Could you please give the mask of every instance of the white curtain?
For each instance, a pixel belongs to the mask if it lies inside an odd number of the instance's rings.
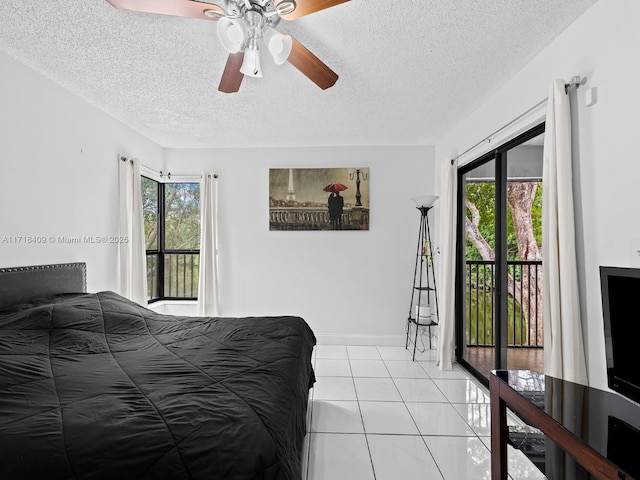
[[[119,242],[119,287],[121,295],[145,307],[148,303],[147,291],[146,252],[141,187],[140,167],[138,159],[132,159],[125,157],[119,157],[119,237],[126,237],[128,241]]]
[[[217,175],[210,173],[202,174],[200,185],[201,223],[201,234],[197,312],[198,316],[218,316],[217,244]]]
[[[456,247],[457,189],[457,160],[450,163],[443,164],[441,175],[441,192],[439,217],[440,221],[440,238],[439,242],[441,255],[438,286],[439,290],[438,304],[439,312],[439,334],[437,358],[437,363],[442,370],[451,370],[454,354],[455,308],[455,289]]]
[[[543,250],[544,357],[545,374],[582,384],[588,385],[581,324],[575,240],[572,176],[571,127],[569,98],[565,91],[564,80],[555,80],[550,88],[546,119],[543,170],[543,246]]]

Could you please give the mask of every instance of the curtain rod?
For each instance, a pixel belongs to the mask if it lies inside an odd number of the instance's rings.
[[[141,173],[145,173],[149,175],[154,176],[163,180],[165,176],[170,182],[172,180],[177,182],[184,181],[190,181],[199,180],[203,174],[189,175],[175,175],[170,172],[165,173],[161,170],[158,172],[144,165],[140,165]],[[220,177],[218,173],[213,173],[213,177],[216,179]],[[121,160],[126,161],[127,159],[132,160],[127,157],[121,156]]]
[[[140,169],[142,174],[147,174],[151,176],[160,178],[162,180],[166,176],[170,180],[173,178],[174,181],[188,181],[199,180],[205,173],[197,175],[172,175],[171,172],[167,172],[166,174],[162,171],[157,172],[150,168],[140,164]],[[133,163],[133,158],[124,155],[120,155],[119,158],[121,161],[126,162],[127,160],[131,163]],[[219,174],[217,172],[212,174],[215,179],[219,178]],[[206,173],[206,175],[211,175],[210,173]]]
[[[451,165],[453,165],[455,161],[462,157],[479,146],[487,142],[491,142],[492,137],[506,129],[521,119],[547,102],[548,98],[545,98],[523,113],[498,129],[457,156],[451,159]],[[576,88],[586,83],[586,77],[573,76],[570,82],[565,84],[565,92],[568,92],[568,88],[575,86]]]

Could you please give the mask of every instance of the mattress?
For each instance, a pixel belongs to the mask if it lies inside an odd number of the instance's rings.
[[[300,479],[300,453],[305,433],[308,390],[315,380],[310,360],[315,338],[305,321],[298,317],[208,318],[159,315],[109,291],[92,294],[65,294],[34,301],[0,313],[0,478],[5,479]]]

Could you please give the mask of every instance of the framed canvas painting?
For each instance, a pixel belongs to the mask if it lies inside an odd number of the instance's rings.
[[[325,230],[360,231],[369,230],[369,211],[370,207],[369,186],[369,168],[278,168],[269,170],[269,202],[270,230]]]

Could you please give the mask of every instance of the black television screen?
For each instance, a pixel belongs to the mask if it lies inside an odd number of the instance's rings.
[[[640,403],[640,315],[638,307],[640,296],[640,269],[600,266],[600,272],[602,295],[608,382],[609,388],[635,401]]]

